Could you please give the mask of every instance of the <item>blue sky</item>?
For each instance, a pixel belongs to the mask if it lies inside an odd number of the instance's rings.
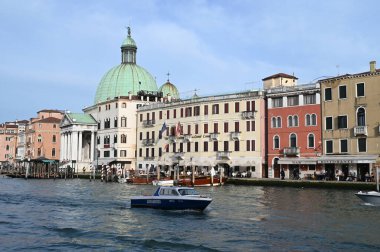
[[[95,0],[0,0],[0,122],[25,119],[35,116],[37,111],[44,109],[59,109],[80,112],[82,108],[92,105],[98,83],[103,75],[112,67],[120,64],[120,46],[127,33],[125,26],[131,25],[132,35],[138,46],[137,64],[145,68],[156,78],[158,87],[167,80],[166,72],[170,72],[170,81],[178,86],[182,99],[191,96],[195,88],[198,94],[207,95],[261,88],[261,78],[280,72],[295,74],[301,84],[309,83],[318,77],[365,71],[369,70],[369,61],[376,60],[380,63],[380,35],[378,31],[380,2],[375,0],[356,1],[352,0],[308,1],[289,0],[273,1],[237,0],[233,1],[145,0],[124,1],[110,0],[99,1]]]

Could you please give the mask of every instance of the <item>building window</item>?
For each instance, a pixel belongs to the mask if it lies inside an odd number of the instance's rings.
[[[162,148],[160,146],[159,151],[159,157],[163,156],[162,155]]]
[[[343,99],[347,98],[346,86],[344,84],[343,86],[339,86],[339,99]]]
[[[240,110],[240,103],[239,102],[235,102],[235,113],[238,113]]]
[[[316,104],[316,94],[304,94],[304,104]]]
[[[230,104],[226,103],[224,105],[224,113],[229,113],[229,105]]]
[[[290,106],[295,106],[299,105],[299,97],[298,95],[296,96],[288,96],[287,99],[287,105]]]
[[[273,141],[273,149],[279,149],[280,147],[280,140],[279,136],[275,135],[277,136],[274,136]]]
[[[199,128],[198,124],[195,124],[195,134],[198,134],[199,132]]]
[[[208,115],[208,105],[204,105],[204,115]]]
[[[208,132],[208,124],[206,124],[208,123],[204,124],[204,133],[207,134]]]
[[[114,128],[117,128],[118,126],[118,119],[116,116],[114,119]],[[117,104],[117,103],[116,102],[116,104]]]
[[[324,91],[324,95],[325,101],[331,101],[332,99],[332,89],[330,88],[325,88]]]
[[[38,148],[37,152],[37,156],[41,156],[41,148]]]
[[[167,119],[170,119],[170,110],[167,110],[166,116],[167,114]]]
[[[272,98],[272,107],[283,107],[283,98],[281,97],[277,97],[279,98]]]
[[[310,171],[311,170],[315,170],[316,169],[316,165],[314,165],[310,164],[309,166],[308,164],[308,170]]]
[[[141,123],[143,120],[143,114],[140,114],[140,119],[139,119]]]
[[[127,107],[126,103],[122,103],[122,108],[126,108]]]
[[[224,141],[224,150],[225,152],[229,151],[229,141]]]
[[[234,141],[234,151],[240,151],[240,141]]]
[[[159,111],[159,120],[162,120],[162,111]]]
[[[194,109],[194,116],[199,116],[200,114],[200,106],[195,106]]]
[[[98,126],[97,128],[100,129],[101,128],[101,124],[99,120],[98,123],[97,127]]]
[[[113,142],[116,143],[117,143],[117,135],[115,133]]]
[[[117,157],[117,149],[114,149],[114,155],[113,153],[114,157]]]
[[[348,151],[348,140],[346,139],[341,139],[340,142],[340,153],[347,153]]]
[[[104,128],[106,129],[110,128],[110,119],[108,118],[104,120]]]
[[[213,151],[218,151],[218,141],[214,141],[213,144]]]
[[[239,127],[239,122],[235,122],[235,131],[233,132],[240,132]]]
[[[288,127],[297,127],[298,125],[298,116],[296,115],[292,116],[288,116]]]
[[[142,148],[140,148],[139,151],[139,157],[142,157]]]
[[[333,128],[333,118],[329,116],[330,117],[325,117],[325,130],[332,130]]]
[[[42,137],[39,133],[37,140],[37,142],[40,142],[38,143],[42,142]]]
[[[191,152],[191,142],[188,142],[187,145],[187,152]]]
[[[364,83],[359,83],[357,84],[356,85],[356,93],[357,97],[364,97],[365,95]]]
[[[173,118],[176,118],[177,117],[177,113],[175,112],[178,110],[174,109],[173,110]],[[183,108],[181,108],[180,112],[180,116],[183,117]]]
[[[357,126],[365,126],[365,109],[361,107],[361,109],[360,107],[357,111]]]
[[[212,106],[212,114],[219,114],[219,104],[215,104],[213,105]]]
[[[279,117],[281,116],[277,117],[277,128],[281,128],[282,127],[281,123],[282,125],[281,121],[281,117]]]
[[[198,142],[195,142],[194,145],[194,151],[197,152],[198,152]]]
[[[52,142],[55,143],[56,141],[56,135],[53,135],[52,138]]]
[[[214,133],[218,133],[218,123],[214,123]]]
[[[315,144],[315,139],[314,134],[311,134],[311,132],[308,136],[308,148],[314,148]]]
[[[250,151],[250,140],[246,140],[246,151]]]
[[[205,141],[204,144],[204,152],[208,152],[208,142]]]
[[[125,117],[121,117],[121,127],[127,127],[127,118]]]
[[[126,157],[126,150],[120,150],[120,157]]]
[[[124,134],[122,134],[121,137],[121,143],[127,143],[127,136]]]
[[[367,152],[367,149],[366,138],[358,138],[358,152]]]
[[[255,151],[255,140],[247,140],[246,143],[246,151]]]
[[[347,129],[347,116],[338,116],[338,129]]]
[[[290,140],[290,147],[297,147],[297,137],[295,133],[291,133],[289,138]]]
[[[104,151],[104,157],[110,157],[110,151]]]
[[[331,140],[326,140],[325,142],[326,150],[326,154],[332,154],[333,152],[333,141]]]
[[[227,133],[228,131],[228,122],[224,122],[224,133]]]
[[[100,137],[98,135],[97,140],[97,144],[100,144]]]
[[[55,157],[56,156],[56,152],[55,148],[52,148],[52,152],[51,153],[52,157]]]
[[[10,150],[10,146],[8,145],[6,145],[6,151],[9,151]]]

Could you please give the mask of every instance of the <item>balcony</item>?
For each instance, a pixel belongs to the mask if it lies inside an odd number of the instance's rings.
[[[240,137],[241,133],[239,132],[231,132],[231,140],[240,140]]]
[[[256,114],[256,111],[243,111],[242,114],[242,118],[245,119],[254,119]]]
[[[143,146],[153,146],[155,144],[154,139],[143,139],[142,142]]]
[[[354,129],[354,136],[363,135],[367,136],[368,135],[367,126],[355,126]]]
[[[144,157],[144,160],[149,161],[154,160],[154,157]]]
[[[187,134],[185,135],[184,136],[184,141],[187,142],[191,142],[192,135],[188,134]]]
[[[221,160],[230,159],[230,153],[232,152],[226,151],[218,151],[217,154],[217,160]]]
[[[299,156],[300,152],[300,148],[298,147],[285,147],[283,150],[283,155],[286,156]]]
[[[155,124],[155,120],[144,120],[143,122],[143,126],[146,127],[153,127]]]
[[[219,133],[210,133],[210,140],[213,141],[217,141],[219,136]]]
[[[110,144],[104,144],[104,147],[102,148],[110,148]]]

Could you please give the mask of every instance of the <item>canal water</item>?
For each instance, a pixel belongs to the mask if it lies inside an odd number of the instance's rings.
[[[75,179],[69,180],[36,180],[12,179],[0,177],[0,251],[182,251],[380,251],[380,208],[364,204],[354,195],[354,191],[338,190],[241,186],[228,185],[214,188],[199,188],[200,193],[210,195],[214,200],[204,212],[180,211],[169,211],[149,209],[134,209],[129,207],[129,200],[132,195],[152,193],[155,187],[147,185],[142,186]]]

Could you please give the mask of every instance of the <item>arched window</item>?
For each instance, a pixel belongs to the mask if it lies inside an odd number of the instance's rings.
[[[311,124],[311,116],[308,114],[307,113],[305,117],[306,121],[306,126],[310,126]]]
[[[315,140],[313,139],[315,139],[314,134],[311,134],[311,132],[308,136],[308,141],[307,139],[308,143],[308,148],[314,148],[315,144]]]
[[[274,136],[273,141],[273,149],[279,149],[280,147],[280,140],[279,136],[275,135],[277,136]]]
[[[288,116],[288,127],[292,127],[293,125],[293,123],[292,116]]]
[[[357,111],[357,126],[365,126],[365,109],[361,107],[361,109],[360,107]]]
[[[317,117],[316,114],[312,114],[311,117],[311,125],[316,126],[317,124],[316,119],[317,121]]]
[[[277,128],[277,124],[276,117],[272,117],[272,128]]]
[[[127,142],[127,138],[125,134],[122,134],[121,137],[121,143],[126,143]]]
[[[53,143],[57,142],[56,141],[56,135],[53,135],[52,140]]]
[[[290,139],[289,137],[290,141],[290,147],[297,147],[297,138],[296,134],[292,133],[291,135],[290,133]]]
[[[38,142],[42,142],[42,137],[39,133],[37,140]]]
[[[6,145],[6,151],[9,151],[10,148],[9,145]]]
[[[281,125],[281,117],[277,117],[277,127],[279,128],[283,127]]]
[[[298,117],[299,116],[295,115],[293,117],[293,125],[294,127],[298,127]]]

